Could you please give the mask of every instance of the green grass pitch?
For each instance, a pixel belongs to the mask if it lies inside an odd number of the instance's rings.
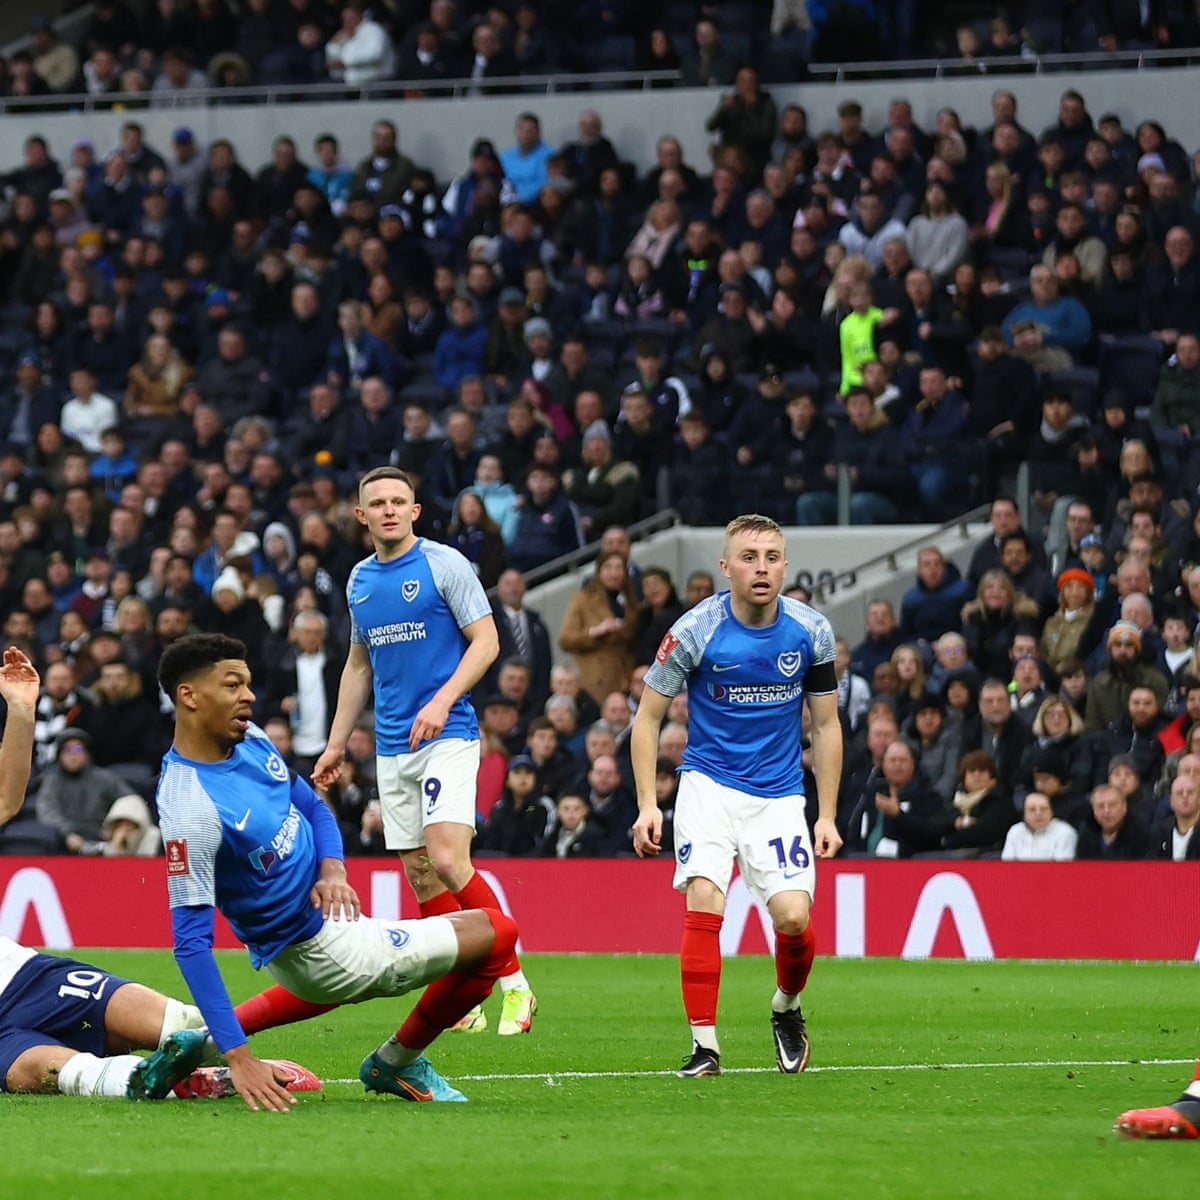
[[[1048,1197],[1090,1200],[1191,1194],[1200,1164],[1200,1143],[1128,1143],[1110,1134],[1113,1117],[1124,1108],[1161,1103],[1177,1096],[1200,1049],[1197,967],[1185,964],[1049,964],[818,960],[805,1000],[814,1050],[809,1073],[795,1078],[774,1071],[767,1012],[774,973],[766,957],[726,960],[721,1002],[724,1077],[682,1081],[669,1074],[688,1050],[674,957],[530,956],[525,963],[542,1011],[529,1037],[497,1038],[498,996],[487,1004],[493,1029],[485,1035],[443,1037],[430,1051],[436,1066],[470,1096],[469,1105],[415,1105],[365,1094],[355,1079],[360,1058],[398,1025],[410,1001],[376,1001],[254,1038],[257,1053],[297,1059],[328,1080],[324,1095],[304,1100],[287,1116],[249,1112],[240,1101],[144,1104],[56,1097],[4,1097],[0,1196],[177,1197],[339,1199],[666,1197]],[[175,994],[183,987],[168,952],[95,951],[79,955]],[[251,971],[244,955],[226,953],[221,965],[239,999],[269,982]]]

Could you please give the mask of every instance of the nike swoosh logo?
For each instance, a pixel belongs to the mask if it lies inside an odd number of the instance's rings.
[[[370,592],[354,599],[353,602],[356,605],[360,604],[364,602],[370,598]]]
[[[794,1071],[798,1067],[801,1060],[801,1055],[789,1055],[784,1048],[777,1043],[777,1049],[781,1064],[789,1071]]]
[[[741,665],[739,662],[734,664],[722,665],[714,664],[712,669],[714,673],[719,673],[729,671],[735,669]]]
[[[244,831],[251,815],[251,809],[248,808],[240,821],[234,823],[235,827],[238,831]]]

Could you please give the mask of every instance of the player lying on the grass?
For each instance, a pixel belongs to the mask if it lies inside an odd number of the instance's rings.
[[[1188,1140],[1200,1138],[1200,1062],[1197,1062],[1193,1080],[1178,1099],[1170,1104],[1152,1108],[1127,1111],[1119,1116],[1115,1125],[1116,1131],[1132,1138]]]
[[[632,831],[638,856],[660,853],[662,820],[654,788],[659,729],[672,697],[687,687],[691,721],[675,809],[675,888],[685,892],[687,908],[681,952],[682,993],[693,1046],[679,1074],[688,1077],[721,1074],[716,1025],[721,966],[719,935],[734,861],[751,892],[769,909],[775,928],[776,989],[770,1012],[777,1064],[783,1073],[801,1073],[809,1061],[810,1043],[800,1001],[816,952],[809,912],[815,888],[814,854],[806,819],[801,747],[802,707],[807,700],[820,815],[815,826],[816,856],[833,857],[843,843],[833,821],[842,760],[833,632],[825,616],[796,600],[779,598],[788,564],[782,530],[771,518],[747,514],[727,525],[721,569],[731,589],[703,600],[670,626],[648,671],[631,736],[631,750],[640,812]]]
[[[347,882],[339,823],[308,783],[290,772],[264,733],[250,722],[254,695],[243,643],[216,633],[179,638],[161,657],[158,680],[176,707],[174,742],[164,759],[157,795],[165,851],[176,960],[215,1042],[227,1060],[233,1085],[251,1107],[284,1112],[293,1101],[268,1066],[252,1054],[212,953],[215,911],[219,909],[248,949],[255,968],[266,967],[278,984],[239,1009],[253,1030],[317,1015],[344,1003],[400,994],[430,984],[400,1029],[363,1060],[359,1076],[368,1091],[388,1092],[411,1101],[464,1100],[433,1068],[421,1051],[488,995],[510,960],[518,938],[516,924],[498,910],[466,910],[416,921],[386,921],[361,917],[358,896]],[[185,1065],[202,1053],[196,1036],[185,1031],[168,1040],[162,1052]]]
[[[201,1067],[190,1075],[164,1055],[148,1059],[129,1053],[133,1049],[158,1049],[179,1031],[200,1029],[204,1024],[199,1009],[78,960],[45,955],[0,935],[0,1091],[162,1099],[179,1084],[182,1095],[221,1095],[224,1067]],[[22,806],[29,778],[40,677],[25,653],[9,646],[0,665],[0,694],[6,702],[7,715],[0,752],[0,824],[11,819]],[[294,1064],[275,1063],[279,1082],[306,1090],[320,1086],[317,1078]],[[215,1047],[210,1044],[204,1057],[216,1057]]]
[[[182,1030],[192,1030],[204,1046],[203,1019],[199,1010],[142,985],[76,959],[43,954],[0,935],[0,1092],[162,1099],[173,1093],[183,1098],[215,1098],[231,1094],[227,1067],[216,1065],[190,1067],[186,1061],[161,1049]],[[296,1063],[268,1059],[278,1081],[289,1091],[320,1090],[320,1080]],[[208,1041],[201,1061],[217,1062],[217,1048]],[[161,1051],[147,1058],[130,1052],[135,1049]]]
[[[133,1049],[156,1049],[181,1030],[199,1030],[204,1022],[199,1010],[84,962],[40,953],[0,936],[0,1091],[96,1096],[127,1096],[135,1075],[143,1073],[147,1059],[131,1053]],[[153,1082],[157,1098],[163,1098],[190,1070],[181,1075],[156,1071]]]

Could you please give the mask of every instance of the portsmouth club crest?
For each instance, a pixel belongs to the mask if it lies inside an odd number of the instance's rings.
[[[416,599],[420,589],[420,580],[413,579],[402,582],[401,592],[403,600],[410,603]]]
[[[288,780],[290,775],[289,769],[284,761],[276,752],[272,751],[268,756],[265,763],[266,770],[271,777],[281,782]]]
[[[685,842],[677,848],[677,856],[680,863],[686,865],[690,858],[692,850],[692,842]]]
[[[791,678],[796,674],[802,664],[802,655],[800,651],[781,652],[777,657],[776,664],[782,675],[786,678]]]

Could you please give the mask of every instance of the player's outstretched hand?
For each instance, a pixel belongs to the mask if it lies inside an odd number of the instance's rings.
[[[344,916],[348,921],[357,920],[361,910],[359,898],[354,888],[347,882],[344,864],[335,859],[327,859],[322,862],[321,876],[310,892],[311,901],[314,908],[320,908],[325,919],[339,920]]]
[[[277,1068],[255,1057],[247,1046],[243,1045],[228,1053],[227,1058],[234,1086],[249,1108],[254,1111],[262,1109],[275,1112],[286,1112],[297,1102],[296,1097],[286,1090],[287,1077]]]
[[[327,746],[314,765],[311,780],[315,788],[323,790],[327,789],[337,781],[344,759],[344,750],[337,749]]]
[[[35,706],[38,699],[41,681],[38,672],[24,652],[11,645],[3,652],[3,661],[0,667],[0,694],[8,704]]]
[[[835,822],[829,818],[819,817],[814,826],[814,848],[818,858],[833,858],[843,846],[843,840],[838,831]]]
[[[632,828],[634,849],[639,857],[659,855],[661,849],[662,828],[663,820],[661,810],[656,806],[641,811]]]

